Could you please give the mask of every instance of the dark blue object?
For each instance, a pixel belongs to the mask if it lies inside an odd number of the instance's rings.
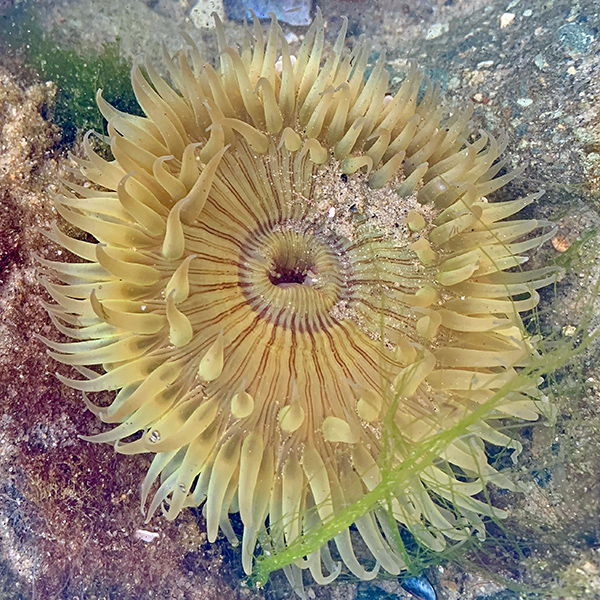
[[[409,592],[419,600],[437,600],[437,595],[432,585],[424,575],[422,575],[417,577],[411,576],[406,577],[399,582],[402,588]]]
[[[259,19],[270,19],[269,13],[272,12],[276,15],[277,19],[288,24],[298,26],[307,26],[312,22],[311,11],[313,0],[224,0],[224,5],[225,13],[228,19],[240,21],[244,19],[250,20],[252,16],[251,11],[253,11]]]

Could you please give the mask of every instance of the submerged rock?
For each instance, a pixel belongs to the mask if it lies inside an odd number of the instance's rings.
[[[312,0],[225,0],[223,1],[226,16],[232,20],[241,21],[245,19],[250,20],[253,11],[259,19],[270,19],[270,12],[274,13],[278,20],[294,26],[308,26],[311,21]]]

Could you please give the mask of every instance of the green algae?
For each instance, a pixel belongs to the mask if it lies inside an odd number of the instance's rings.
[[[520,598],[539,598],[545,587],[540,579],[531,585],[508,577],[492,566],[514,562],[524,565],[538,539],[534,532],[525,529],[518,517],[511,516],[506,524],[494,514],[495,499],[486,486],[479,498],[490,507],[490,513],[484,517],[486,537],[473,535],[462,541],[448,544],[442,552],[436,552],[422,545],[403,527],[398,528],[391,506],[392,491],[407,484],[435,461],[454,440],[469,433],[471,427],[489,417],[495,407],[507,394],[533,379],[542,381],[541,390],[553,398],[552,414],[544,414],[545,419],[534,423],[507,422],[502,430],[513,439],[520,439],[519,432],[529,428],[546,429],[549,438],[554,438],[556,419],[569,419],[559,398],[570,400],[573,394],[584,395],[582,384],[586,379],[580,369],[581,358],[597,343],[598,332],[592,328],[593,308],[588,299],[582,303],[580,323],[572,338],[541,337],[540,306],[536,307],[524,320],[527,328],[538,340],[539,355],[530,366],[521,370],[517,377],[498,390],[495,395],[454,426],[420,442],[409,453],[393,418],[396,402],[392,404],[383,426],[384,452],[378,462],[382,482],[358,501],[295,540],[284,549],[274,550],[267,537],[262,544],[263,552],[255,557],[255,566],[249,582],[258,589],[265,586],[274,571],[285,568],[331,542],[337,535],[349,528],[362,516],[378,507],[387,511],[397,550],[406,564],[406,570],[399,576],[421,575],[431,567],[452,562],[458,567],[485,574],[489,579],[505,587],[507,594],[516,594]],[[508,449],[497,449],[495,454],[490,448],[487,453],[490,463],[512,479],[530,482],[542,476],[531,464],[524,466],[521,459],[514,465],[503,468],[512,463]],[[554,262],[559,272],[573,272],[580,264],[582,252],[596,232],[585,234]],[[406,457],[400,465],[390,466],[385,454],[393,454],[393,448],[401,446]],[[562,381],[565,371],[576,369],[576,390],[566,391]],[[600,279],[593,286],[592,297],[600,291]],[[562,591],[568,591],[577,587],[568,585]],[[453,510],[449,502],[444,508]],[[513,499],[523,495],[517,492]]]
[[[255,568],[250,581],[258,587],[265,585],[272,572],[290,565],[326,544],[351,525],[360,517],[378,506],[388,507],[391,491],[408,482],[436,459],[453,440],[462,435],[468,434],[469,428],[488,416],[494,405],[500,402],[504,396],[533,377],[544,377],[566,366],[589,347],[597,336],[582,330],[580,339],[577,344],[562,344],[554,350],[544,354],[530,367],[521,371],[517,377],[502,388],[487,402],[460,421],[457,425],[419,443],[401,464],[394,468],[386,468],[384,463],[380,463],[382,481],[361,499],[309,533],[298,538],[284,550],[274,552],[270,550],[256,557]],[[451,560],[464,564],[467,551],[477,548],[485,552],[485,547],[497,545],[499,539],[512,545],[511,550],[519,555],[522,561],[526,556],[520,550],[518,540],[510,542],[511,534],[510,528],[506,527],[493,515],[488,520],[503,531],[491,532],[484,542],[471,535],[466,542],[450,545],[444,551],[437,553],[420,546],[415,542],[411,543],[399,534],[396,540],[400,554],[406,559],[407,574],[418,575],[430,566],[444,564]],[[527,586],[508,581],[495,574],[500,583],[521,593],[528,590]],[[492,502],[486,490],[484,494],[486,502]],[[387,507],[388,515],[392,521],[391,508]]]
[[[117,109],[136,115],[142,114],[131,87],[130,76],[132,63],[120,55],[119,41],[104,44],[100,51],[93,48],[63,46],[57,33],[43,31],[33,2],[26,2],[0,20],[0,39],[7,43],[10,50],[41,78],[55,83],[58,89],[55,107],[50,119],[62,129],[62,143],[71,146],[78,136],[90,129],[103,132],[104,120],[98,110],[95,98],[98,90],[102,89],[104,98]]]

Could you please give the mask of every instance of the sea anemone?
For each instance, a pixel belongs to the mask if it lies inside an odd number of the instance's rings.
[[[449,441],[434,461],[391,495],[388,503],[395,522],[377,505],[329,542],[286,568],[297,589],[304,568],[321,584],[336,578],[343,563],[357,578],[372,579],[380,568],[397,575],[407,566],[397,544],[398,526],[435,552],[484,528],[482,517],[501,513],[478,496],[489,482],[510,488],[510,480],[488,463],[486,444],[519,450],[519,444],[496,427],[507,419],[537,420],[547,407],[536,377],[518,377],[537,356],[534,339],[525,331],[520,314],[538,305],[537,289],[554,280],[554,269],[521,270],[529,252],[555,233],[546,221],[511,218],[540,195],[490,203],[486,197],[515,176],[499,158],[507,142],[482,132],[472,138],[467,129],[471,108],[445,118],[438,90],[412,65],[395,95],[388,95],[384,54],[369,71],[369,47],[362,41],[345,52],[345,24],[329,54],[324,51],[324,22],[318,13],[294,58],[275,19],[265,35],[257,21],[238,49],[229,44],[217,19],[218,69],[204,61],[195,45],[166,60],[172,85],[150,64],[132,69],[132,86],[145,117],[120,113],[98,95],[113,161],[95,152],[90,134],[84,136],[85,159],[76,158],[78,182],[64,180],[54,198],[56,210],[71,227],[68,234],[55,224],[47,236],[80,259],[68,263],[40,259],[44,285],[54,302],[46,307],[57,329],[74,342],[46,341],[54,359],[76,368],[84,378],[59,380],[83,392],[86,406],[113,429],[83,439],[114,443],[117,453],[154,453],[140,496],[149,520],[160,506],[171,520],[185,507],[203,505],[209,541],[215,541],[219,527],[234,544],[238,541],[228,515],[238,511],[243,525],[242,562],[250,574],[257,541],[278,552],[375,488],[381,479],[383,454],[387,465],[399,465],[418,444],[485,406],[490,407],[465,434]],[[84,394],[116,390],[110,406],[99,406]]]

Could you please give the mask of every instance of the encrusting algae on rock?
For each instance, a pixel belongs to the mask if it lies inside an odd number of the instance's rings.
[[[216,28],[220,54],[218,69],[205,62],[195,46],[166,61],[173,84],[167,83],[150,64],[132,71],[132,85],[145,118],[119,112],[98,96],[114,161],[95,154],[88,133],[75,182],[63,181],[53,200],[60,217],[96,240],[73,238],[55,224],[47,237],[79,258],[75,263],[40,260],[44,285],[54,302],[46,305],[53,323],[71,342],[46,341],[53,357],[80,372],[81,378],[58,378],[84,393],[86,406],[113,429],[84,439],[113,443],[120,454],[155,453],[141,489],[149,520],[160,506],[171,520],[185,507],[204,505],[209,540],[214,542],[220,528],[234,545],[239,543],[227,515],[238,511],[244,528],[241,549],[244,571],[251,574],[257,541],[277,553],[374,489],[381,479],[381,457],[398,466],[417,444],[453,426],[488,402],[489,411],[405,486],[393,491],[390,506],[394,519],[422,545],[436,552],[485,528],[481,518],[502,513],[476,497],[489,482],[510,489],[511,481],[488,464],[485,443],[517,450],[521,445],[494,426],[500,419],[533,420],[551,410],[534,377],[518,378],[519,368],[530,366],[537,355],[534,341],[525,330],[519,314],[538,305],[537,289],[555,280],[555,269],[519,270],[530,252],[556,233],[549,222],[510,218],[541,195],[490,203],[486,197],[516,176],[514,172],[498,176],[506,143],[485,133],[468,142],[468,108],[443,122],[438,90],[413,66],[394,97],[387,94],[388,76],[382,55],[365,81],[369,49],[362,41],[345,51],[345,24],[329,54],[324,51],[324,24],[319,13],[294,58],[276,20],[264,36],[258,21],[237,50],[229,44],[219,21]],[[406,566],[386,509],[376,506],[322,547],[285,568],[287,576],[301,594],[303,568],[320,584],[334,580],[344,566],[359,579],[373,579],[381,568],[398,575]],[[98,406],[87,394],[116,390],[111,406]],[[390,445],[386,421],[398,432]]]

